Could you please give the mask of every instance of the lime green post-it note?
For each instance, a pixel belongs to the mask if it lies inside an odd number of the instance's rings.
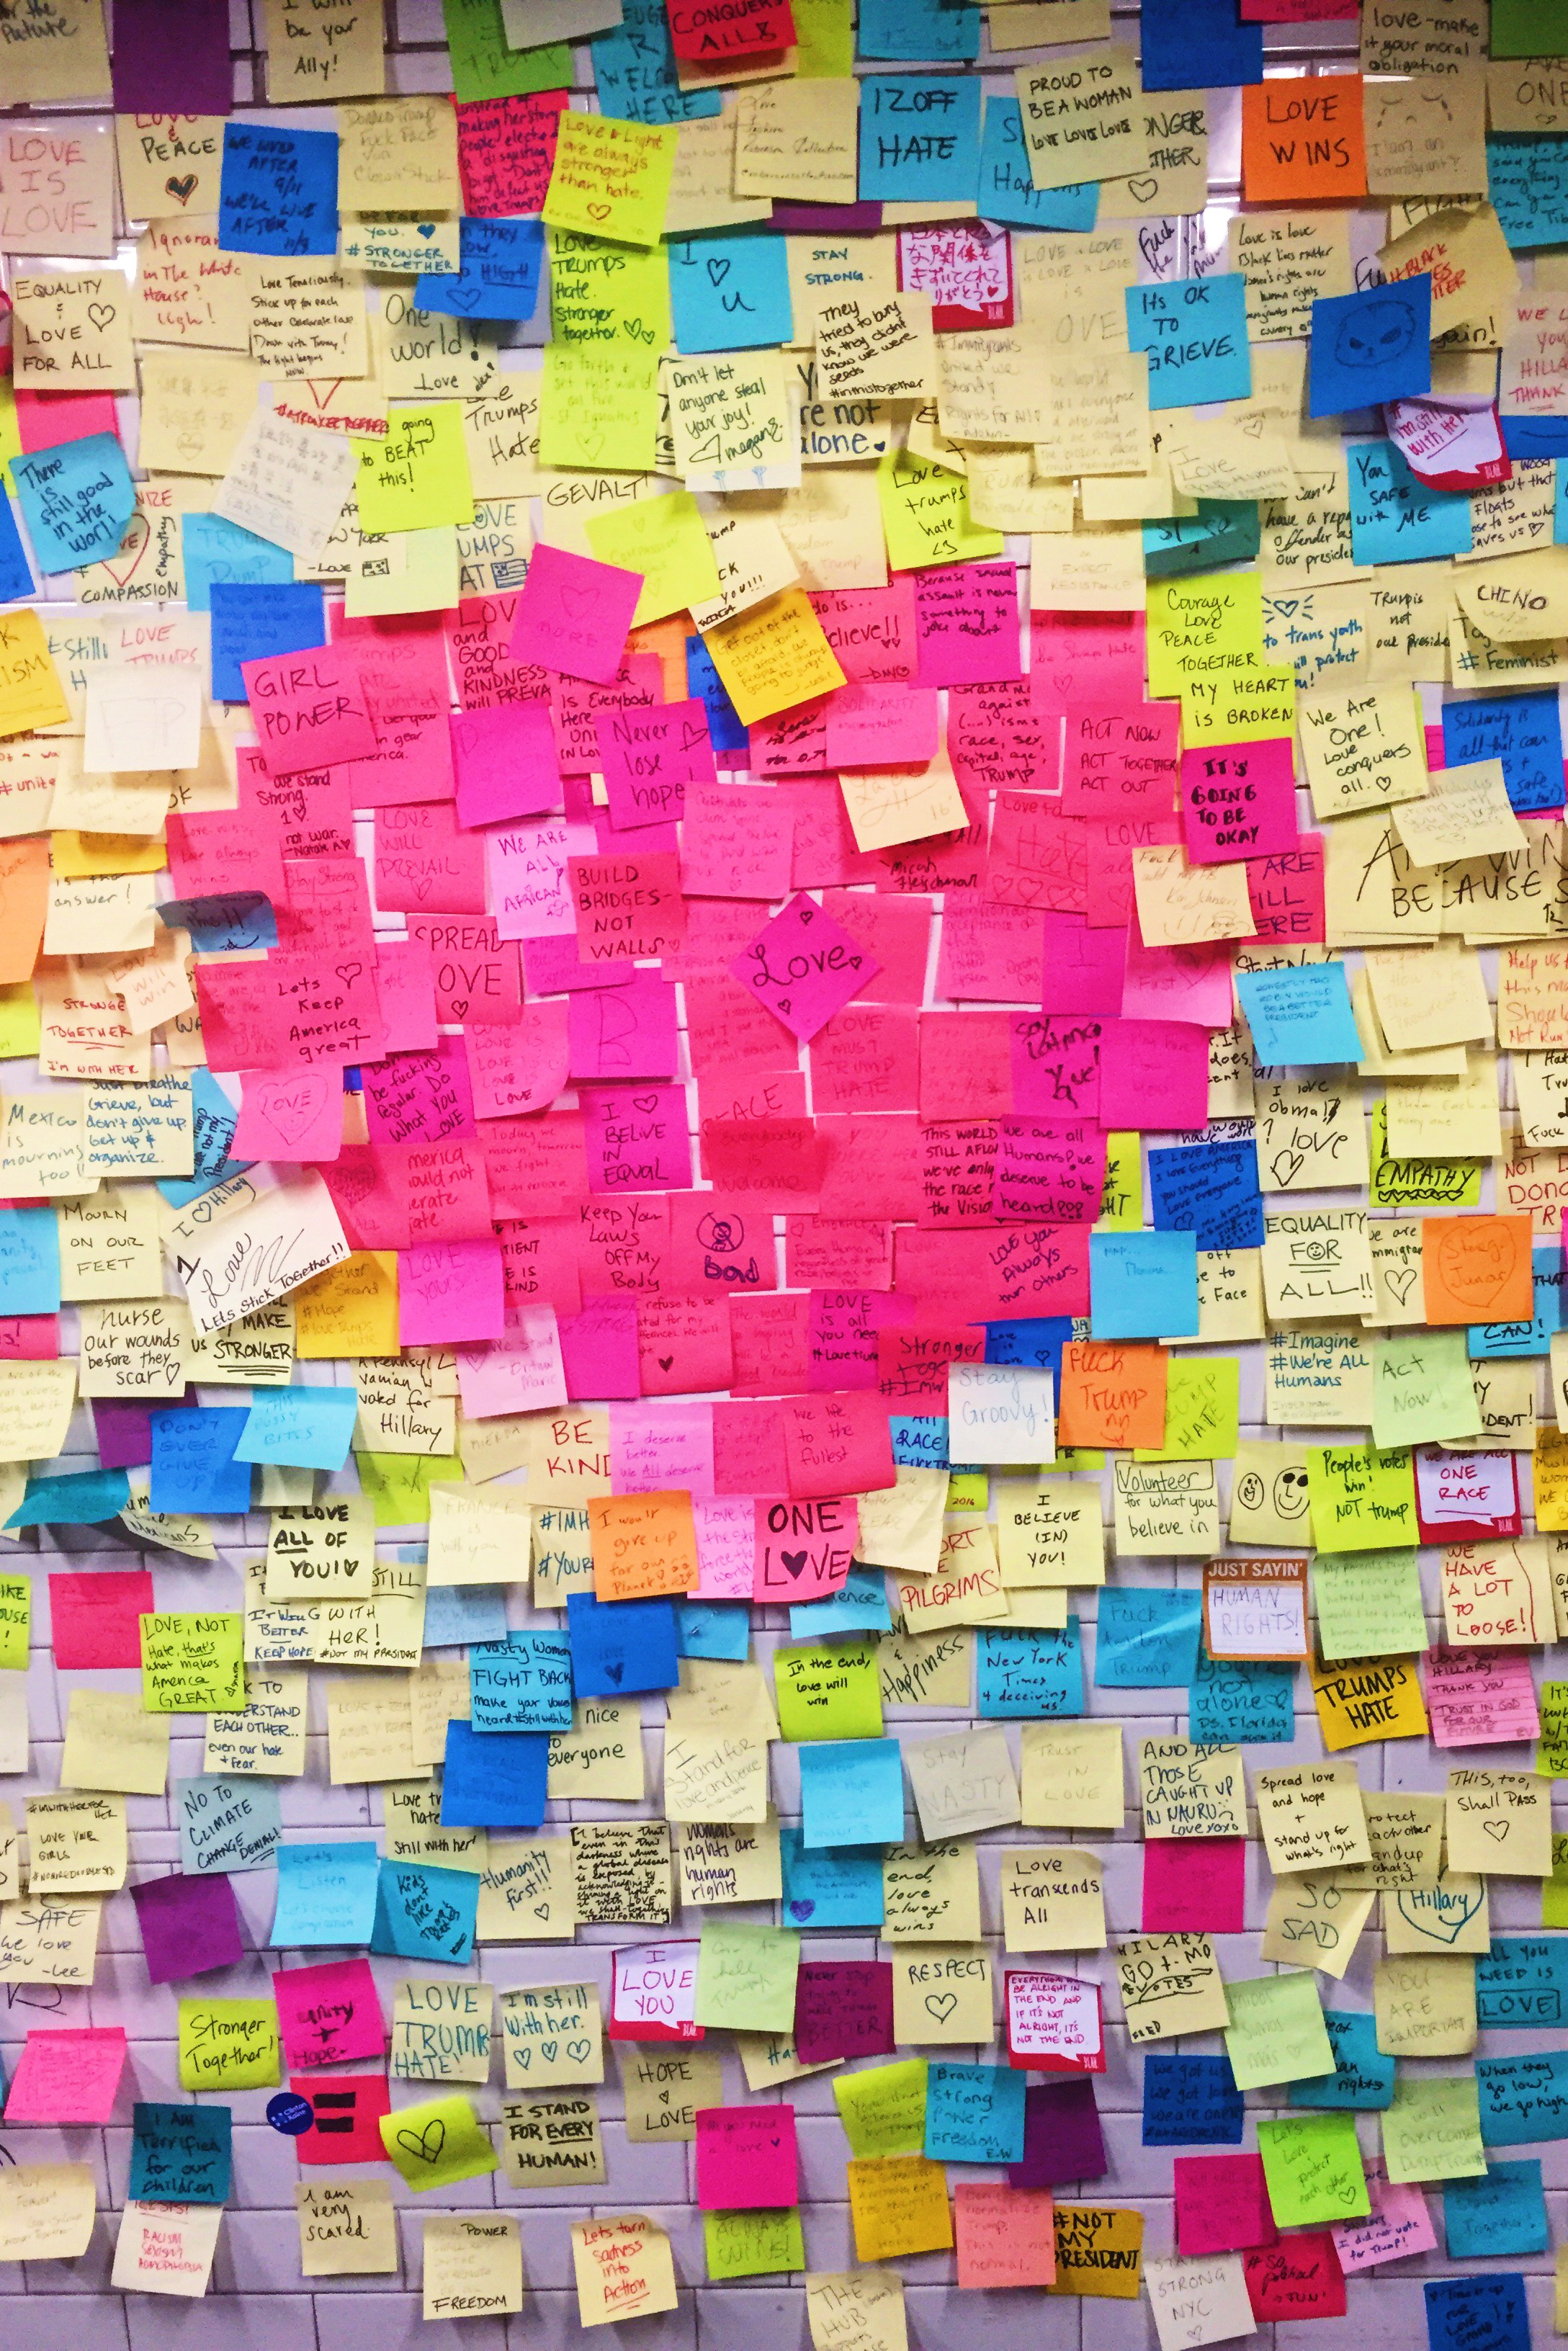
[[[796,1742],[882,1737],[883,1729],[880,1675],[874,1640],[854,1640],[812,1643],[780,1648],[775,1655],[774,1668],[779,1720],[784,1740]]]
[[[26,1670],[28,1664],[30,1626],[31,1582],[26,1575],[0,1574],[0,1670]]]
[[[37,993],[30,979],[0,988],[0,1061],[32,1057],[37,1053],[41,1040],[41,1017]]]
[[[1111,1132],[1106,1138],[1106,1165],[1099,1227],[1103,1229],[1141,1230],[1143,1227],[1143,1180],[1141,1138],[1137,1133]]]
[[[949,1478],[946,1508],[949,1512],[968,1511],[986,1511],[988,1507],[988,1472],[982,1468],[967,1468],[951,1472]]]
[[[554,337],[568,342],[622,343],[646,353],[662,353],[673,340],[667,254],[662,246],[645,252],[574,231],[552,228],[548,235],[551,325]]]
[[[678,141],[675,128],[630,122],[608,116],[566,111],[559,117],[555,158],[541,214],[547,225],[575,230],[632,246],[655,247],[663,235]]]
[[[277,2008],[273,1999],[212,1999],[182,1997],[178,2003],[178,2061],[181,2087],[193,2091],[278,2086],[280,2080],[280,2051]]]
[[[572,83],[572,52],[568,41],[518,50],[508,46],[499,0],[442,0],[456,99],[462,102],[498,97],[526,95],[547,89],[570,89]]]
[[[798,2207],[782,2210],[709,2211],[703,2214],[706,2267],[710,2282],[805,2269],[805,2258],[800,2217]]]
[[[1234,1458],[1239,1440],[1239,1360],[1235,1357],[1201,1357],[1172,1353],[1167,1366],[1165,1445],[1158,1450],[1135,1449],[1134,1458],[1140,1462]]]
[[[1000,555],[1004,543],[1002,533],[977,527],[970,517],[967,477],[901,448],[889,450],[879,462],[877,480],[888,562],[894,571]]]
[[[499,2159],[468,2095],[454,2094],[395,2110],[379,2119],[384,2154],[415,2192],[449,2186],[496,2170]]]
[[[355,1456],[362,1492],[371,1499],[376,1527],[428,1524],[430,1486],[435,1482],[464,1482],[463,1462],[455,1457],[444,1457],[362,1453]]]
[[[143,1710],[149,1713],[202,1712],[240,1710],[246,1704],[243,1651],[244,1619],[242,1614],[153,1613],[140,1617]]]
[[[631,504],[589,519],[585,528],[591,548],[599,560],[643,575],[643,583],[633,615],[632,626],[640,626],[706,601],[718,595],[720,585],[712,545],[694,495],[682,490]]]
[[[1568,1835],[1553,1834],[1552,1842],[1552,1867],[1551,1876],[1542,1881],[1542,1925],[1547,1928],[1568,1928]]]
[[[799,1933],[781,1928],[705,1917],[702,1926],[693,2020],[699,2025],[768,2032],[793,2031],[800,1940]]]
[[[911,2059],[862,2070],[836,2078],[832,2089],[852,2153],[857,2158],[924,2151],[927,2081],[927,2060]]]
[[[1390,1158],[1387,1155],[1387,1109],[1385,1097],[1378,1096],[1372,1105],[1369,1203],[1373,1208],[1400,1210],[1414,1207],[1457,1207],[1479,1206],[1482,1163],[1475,1159]]]
[[[1335,2061],[1324,2022],[1314,1974],[1294,1971],[1226,1984],[1229,2018],[1225,2039],[1237,2086],[1241,2090],[1333,2074]]]
[[[1333,1552],[1397,1549],[1418,1545],[1421,1540],[1416,1508],[1414,1474],[1409,1449],[1401,1447],[1384,1452],[1371,1447],[1311,1447],[1307,1451],[1309,1504],[1314,1546]]]
[[[1407,1331],[1374,1341],[1372,1430],[1375,1445],[1382,1448],[1455,1440],[1479,1433],[1479,1412],[1469,1365],[1468,1332],[1464,1329]]]
[[[658,406],[658,355],[630,346],[552,341],[544,347],[540,383],[539,452],[541,464],[553,467],[651,473],[654,465]]]
[[[791,10],[796,37],[796,75],[800,79],[847,78],[853,73],[854,51],[852,0],[793,0]]]
[[[1149,694],[1157,698],[1175,697],[1191,679],[1211,679],[1239,665],[1249,654],[1260,663],[1263,652],[1261,581],[1258,573],[1177,575],[1148,581],[1146,592],[1146,651]]]
[[[1537,1748],[1535,1769],[1539,1775],[1551,1778],[1568,1777],[1568,1682],[1548,1680],[1542,1683],[1539,1695],[1540,1738]],[[0,1624],[4,1621],[3,1587],[0,1587]]]
[[[388,433],[381,442],[360,440],[356,488],[361,529],[368,534],[394,533],[473,523],[474,499],[461,404],[454,400],[418,407],[390,408]]]
[[[1318,1625],[1319,1655],[1326,1665],[1347,1659],[1420,1655],[1428,1645],[1416,1551],[1409,1549],[1371,1552],[1318,1552],[1312,1562],[1311,1573]]]
[[[1323,2224],[1366,2216],[1370,2210],[1370,2199],[1353,2113],[1343,2112],[1259,2122],[1258,2137],[1274,2221],[1281,2228]]]
[[[1392,2104],[1380,2116],[1384,2158],[1388,2179],[1394,2183],[1419,2183],[1430,2180],[1483,2176],[1487,2168],[1480,2131],[1479,2085],[1473,2072],[1461,2076],[1414,2076],[1401,2070],[1396,2075]]]

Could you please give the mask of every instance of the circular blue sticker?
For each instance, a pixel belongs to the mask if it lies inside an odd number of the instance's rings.
[[[306,2097],[293,2092],[283,2092],[270,2098],[266,2110],[267,2120],[271,2126],[282,2134],[294,2137],[299,2136],[311,2127],[314,2119],[313,2107]]]

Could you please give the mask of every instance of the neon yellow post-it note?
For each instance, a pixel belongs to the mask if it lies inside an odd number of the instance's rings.
[[[546,224],[647,248],[656,245],[663,234],[678,142],[676,130],[623,121],[608,116],[566,111],[560,115],[554,163],[542,212]]]
[[[880,1677],[874,1639],[810,1643],[782,1647],[774,1656],[774,1674],[779,1723],[783,1739],[795,1742],[881,1737],[883,1727]]]
[[[149,1713],[203,1712],[242,1709],[246,1702],[243,1649],[244,1617],[239,1614],[168,1613],[145,1614],[140,1618],[143,1706]]]
[[[52,661],[37,611],[27,607],[0,613],[0,738],[68,722],[71,713]]]
[[[15,495],[15,484],[10,473],[10,461],[23,453],[16,414],[15,389],[8,375],[0,379],[0,480],[8,495]]]
[[[383,2151],[408,2185],[417,2192],[455,2184],[496,2170],[499,2159],[468,2095],[453,2094],[394,2111],[379,2118]]]
[[[0,988],[0,1060],[6,1061],[37,1055],[41,1040],[41,1017],[37,995],[30,979]]]
[[[883,2156],[919,2150],[924,2147],[927,2088],[927,2060],[910,2059],[868,2068],[834,2080],[833,2095],[852,2155],[864,2157]]]
[[[866,2262],[935,2251],[950,2250],[954,2241],[945,2167],[920,2155],[851,2160],[846,2166],[857,2260]]]
[[[358,441],[359,462],[355,484],[361,529],[368,534],[383,534],[471,524],[474,518],[474,497],[460,403],[444,401],[421,407],[392,407],[386,436],[380,441]]]
[[[361,1453],[355,1457],[360,1473],[361,1491],[371,1499],[376,1527],[428,1525],[430,1512],[429,1491],[432,1483],[463,1483],[465,1472],[460,1458],[448,1456],[413,1456]]]
[[[1249,656],[1260,664],[1263,653],[1261,582],[1255,573],[1200,574],[1149,581],[1146,597],[1148,686],[1151,695],[1166,698],[1180,695],[1187,681],[1215,677],[1245,663]]]
[[[656,455],[658,356],[629,345],[555,341],[545,345],[540,381],[538,433],[540,463],[551,467],[651,473]]]
[[[789,2032],[793,2027],[801,1937],[790,1929],[706,1917],[702,1926],[693,2018],[697,2024],[748,2031]]]
[[[0,1670],[26,1670],[29,1647],[31,1582],[26,1575],[0,1574]]]
[[[600,561],[643,575],[643,586],[632,617],[636,627],[706,601],[719,593],[719,580],[713,548],[693,494],[680,491],[667,496],[643,500],[589,519],[585,531],[593,554]]]
[[[1201,1357],[1173,1353],[1167,1368],[1165,1442],[1159,1451],[1135,1449],[1135,1460],[1232,1459],[1239,1442],[1239,1359],[1233,1357]]]
[[[853,74],[854,52],[852,0],[798,0],[791,9],[796,33],[796,73],[799,79],[843,78]]]
[[[706,647],[743,726],[833,690],[846,681],[805,590],[792,586],[706,631]]]
[[[1001,554],[1004,543],[1002,533],[975,526],[970,514],[967,477],[903,449],[894,449],[878,461],[877,485],[889,565],[895,571]]]
[[[706,2211],[703,2216],[706,2267],[710,2281],[805,2270],[805,2259],[800,2208],[779,2210]]]
[[[1139,1134],[1111,1132],[1106,1138],[1105,1175],[1099,1223],[1102,1228],[1120,1230],[1142,1230],[1143,1222],[1142,1162],[1141,1139]]]
[[[182,1997],[178,2004],[178,2055],[180,2085],[191,2091],[226,2088],[277,2087],[280,2080],[280,2051],[277,2008],[273,1999],[208,1999]]]
[[[1417,1545],[1421,1540],[1416,1510],[1414,1475],[1409,1450],[1402,1447],[1381,1451],[1372,1446],[1311,1447],[1308,1451],[1308,1487],[1313,1542],[1319,1549],[1334,1552],[1388,1550]]]

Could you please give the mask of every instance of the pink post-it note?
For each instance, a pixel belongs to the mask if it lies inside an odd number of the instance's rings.
[[[642,1395],[637,1305],[635,1298],[617,1295],[586,1298],[579,1314],[558,1316],[558,1328],[569,1399],[601,1401],[636,1398]]]
[[[568,1021],[570,1080],[672,1081],[680,1068],[675,986],[649,972],[637,970],[627,986],[575,990],[568,1001]]]
[[[30,455],[89,436],[118,434],[116,402],[113,393],[81,392],[45,392],[18,388],[15,394],[17,432],[22,451]]]
[[[1033,611],[1030,618],[1031,698],[1038,708],[1063,713],[1071,705],[1092,703],[1125,708],[1142,703],[1145,689],[1145,615],[1141,610],[1116,614],[1062,611]]]
[[[644,576],[593,560],[541,541],[531,555],[508,650],[514,661],[533,662],[549,669],[607,685],[616,677]]]
[[[706,705],[699,697],[653,705],[628,705],[601,714],[596,721],[600,764],[606,788],[612,827],[623,831],[678,820],[685,814],[686,786],[696,782],[716,783],[716,778]]]
[[[344,1101],[341,1071],[332,1067],[317,1067],[283,1074],[252,1074],[244,1078],[241,1105],[230,1150],[235,1158],[249,1161],[319,1162],[335,1160],[341,1152]]]
[[[756,1547],[754,1503],[750,1496],[727,1492],[705,1499],[693,1498],[700,1576],[693,1596],[701,1599],[750,1601],[754,1583]]]
[[[795,2108],[788,2104],[741,2108],[700,2108],[695,2112],[698,2207],[704,2210],[793,2208],[800,2199]]]
[[[867,681],[848,684],[831,695],[824,713],[826,761],[829,768],[925,764],[936,756],[940,745],[940,707],[936,687]]]
[[[340,643],[240,664],[262,758],[272,776],[329,767],[347,760],[374,757],[379,746],[352,646]]]
[[[922,685],[940,687],[1014,680],[1021,675],[1020,636],[1016,567],[1009,561],[940,565],[915,573],[919,682]]]
[[[1293,742],[1289,736],[1186,749],[1181,758],[1181,792],[1185,843],[1190,862],[1197,864],[1239,862],[1289,851],[1298,842]]]
[[[389,1055],[413,1051],[433,1052],[437,1043],[434,958],[426,943],[414,935],[403,940],[377,940],[375,947],[375,982]]]
[[[1240,1934],[1244,1928],[1245,1838],[1218,1837],[1145,1838],[1144,1848],[1142,1931],[1146,1933],[1180,1932]]]
[[[1527,1741],[1540,1736],[1539,1708],[1528,1651],[1506,1649],[1457,1649],[1441,1646],[1428,1650],[1426,1661],[1427,1697],[1433,1743],[1438,1748]]]
[[[155,1609],[152,1577],[147,1570],[50,1573],[49,1604],[56,1666],[68,1670],[141,1667],[140,1616]]]
[[[1189,946],[1149,947],[1131,925],[1127,931],[1122,1011],[1126,1019],[1188,1022],[1207,1029],[1228,1028],[1233,1016],[1230,942],[1201,942]]]
[[[557,810],[562,805],[562,784],[548,704],[543,702],[504,703],[449,718],[459,822],[469,828]]]
[[[222,1874],[194,1878],[177,1874],[141,1883],[131,1888],[151,1981],[155,1984],[182,1980],[240,1963],[245,1956],[237,1905],[231,1877]]]
[[[959,2289],[1006,2289],[1050,2286],[1056,2276],[1054,2205],[1051,2190],[964,2180],[954,2187],[954,2218],[957,2277]]]
[[[1208,1034],[1202,1028],[1171,1020],[1122,1020],[1106,1022],[1101,1043],[1100,1122],[1110,1133],[1129,1130],[1172,1132],[1202,1128],[1207,1122]]]
[[[585,1091],[581,1096],[591,1192],[612,1194],[690,1188],[693,1178],[685,1089],[681,1085],[651,1085],[645,1088]]]
[[[460,1347],[456,1352],[458,1383],[465,1418],[474,1420],[557,1407],[567,1400],[556,1314],[551,1307],[547,1305],[512,1309],[502,1339],[479,1347]]]
[[[402,1252],[399,1260],[399,1313],[401,1347],[449,1344],[500,1339],[505,1329],[505,1281],[499,1243],[492,1238],[423,1242]]]
[[[1055,1014],[1114,1017],[1121,1012],[1124,978],[1123,940],[1113,932],[1090,928],[1080,914],[1046,912],[1043,915],[1043,998]]]
[[[1173,2171],[1178,2251],[1184,2258],[1273,2244],[1278,2238],[1260,2155],[1240,2153],[1174,2158]]]
[[[1009,1016],[1012,1107],[1019,1113],[1069,1121],[1096,1117],[1099,1103],[1101,1019],[1092,1017],[1018,1012]]]
[[[1098,1126],[1085,1123],[1067,1124],[1012,1117],[998,1121],[997,1155],[993,1174],[992,1211],[998,1220],[1080,1225],[1092,1225],[1101,1213],[1105,1177],[1106,1135]]]
[[[820,1599],[843,1587],[852,1561],[858,1527],[856,1500],[821,1498],[790,1501],[758,1499],[755,1503],[756,1573],[752,1597],[758,1603],[799,1604]],[[851,1392],[840,1396],[786,1400],[787,1443],[790,1405],[799,1403],[850,1405],[860,1400]],[[878,1399],[868,1395],[863,1401],[873,1404],[885,1427],[886,1415]]]
[[[1388,2262],[1437,2249],[1437,2238],[1427,2197],[1418,2184],[1393,2184],[1368,2167],[1367,2179],[1372,2210],[1367,2218],[1333,2223],[1331,2231],[1342,2271],[1348,2274]]]
[[[126,2033],[122,2027],[29,2030],[5,2102],[5,2119],[9,2124],[101,2125],[110,2120],[127,2052]]]
[[[386,2051],[386,2035],[374,1977],[367,1957],[279,1970],[272,1977],[283,2049],[290,2066],[308,2070],[355,2058],[382,2058]]]
[[[862,944],[802,891],[761,930],[729,967],[731,973],[797,1037],[808,1040],[882,968]]]
[[[549,1000],[525,1004],[515,1024],[481,1023],[465,1030],[475,1118],[483,1121],[543,1111],[566,1088],[569,1072],[569,1008],[566,1003]],[[619,996],[619,988],[588,992]]]
[[[1063,814],[1090,817],[1168,817],[1174,809],[1178,764],[1179,706],[1174,703],[1145,703],[1141,699],[1116,706],[1070,705],[1066,711],[1061,801]]]

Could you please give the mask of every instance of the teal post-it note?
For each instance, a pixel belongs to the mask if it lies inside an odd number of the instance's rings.
[[[1443,2192],[1446,2251],[1450,2259],[1480,2259],[1542,2253],[1549,2250],[1551,2240],[1540,2158],[1495,2163],[1482,2178],[1448,2180]]]
[[[1150,410],[1248,398],[1252,391],[1244,277],[1227,273],[1213,277],[1179,279],[1161,285],[1133,285],[1124,289],[1130,349],[1148,354],[1148,394]]]

